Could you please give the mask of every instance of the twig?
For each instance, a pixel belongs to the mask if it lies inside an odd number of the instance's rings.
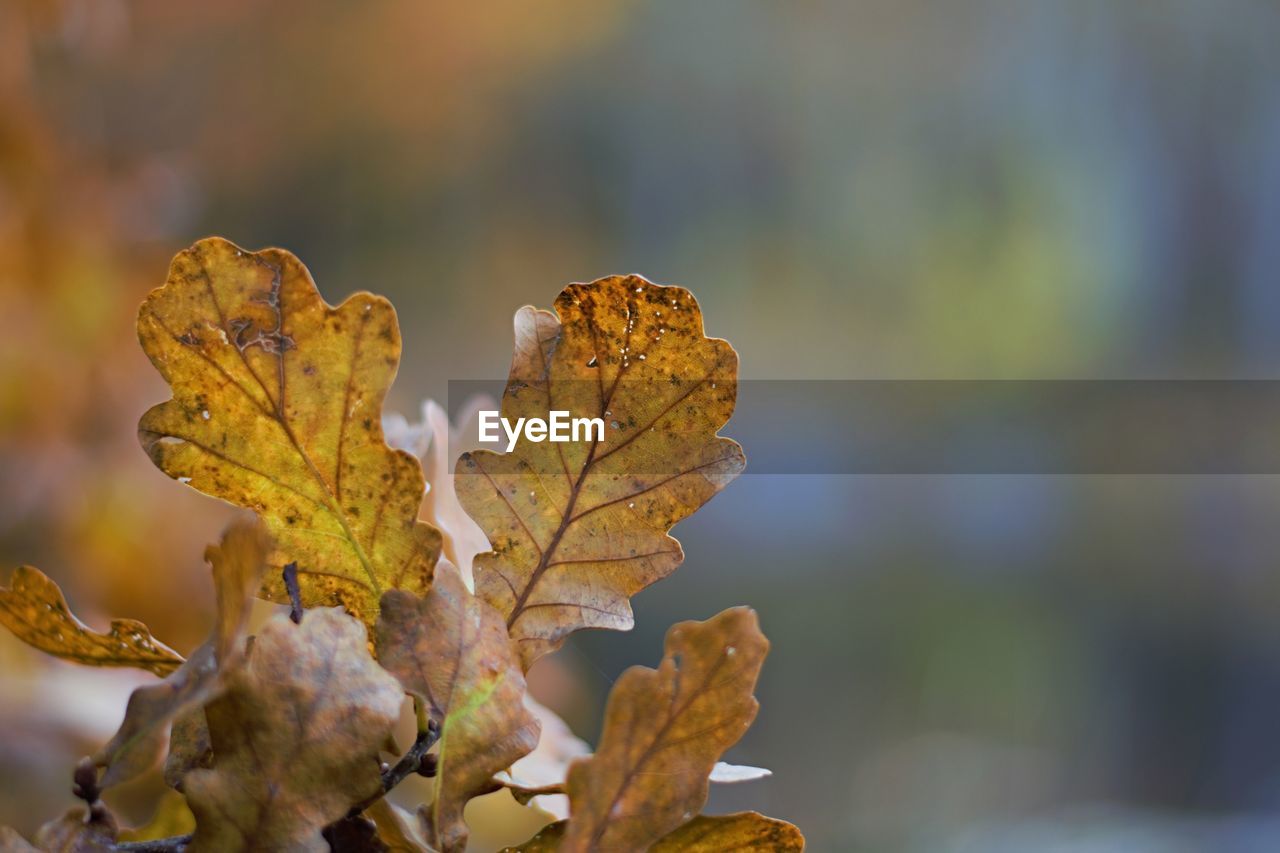
[[[406,778],[415,773],[429,777],[435,775],[435,756],[427,753],[440,738],[440,725],[434,720],[428,720],[425,729],[420,729],[414,743],[406,753],[397,763],[382,774],[382,783],[380,789],[353,807],[348,815],[356,816],[397,786]]]
[[[290,562],[283,567],[283,581],[291,604],[290,619],[296,624],[300,624],[303,616],[303,609],[298,578],[297,562]]]
[[[503,773],[495,775],[493,779],[495,785],[509,789],[518,802],[525,804],[533,798],[539,796],[563,794],[567,793],[566,784],[562,782],[538,786],[532,786],[524,785],[516,781],[507,774]]]

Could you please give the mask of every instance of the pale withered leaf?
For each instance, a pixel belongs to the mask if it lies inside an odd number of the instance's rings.
[[[472,397],[462,407],[456,429],[451,425],[446,411],[431,399],[422,404],[422,421],[412,424],[396,412],[384,418],[384,428],[390,445],[413,453],[421,462],[427,485],[420,512],[421,518],[441,531],[443,556],[456,567],[469,589],[474,589],[473,558],[490,547],[485,535],[459,502],[454,485],[454,468],[458,454],[479,447],[477,421],[480,409],[494,409],[496,405],[489,397]]]
[[[220,544],[207,547],[205,557],[211,567],[217,605],[216,621],[210,638],[178,669],[159,683],[140,687],[131,695],[119,730],[95,757],[95,762],[106,768],[101,781],[104,786],[111,786],[132,778],[152,767],[159,758],[169,724],[181,715],[198,713],[200,706],[220,689],[222,677],[242,653],[243,637],[254,592],[259,588],[272,547],[270,538],[257,521],[242,519],[233,523],[224,534]]]
[[[764,816],[755,812],[744,812],[723,816],[698,816],[661,839],[649,848],[650,853],[724,853],[728,851],[759,851],[763,853],[798,853],[805,848],[804,838],[798,828],[788,822]]]
[[[297,850],[328,850],[322,831],[326,825],[344,817],[352,806],[380,790],[379,748],[389,740],[404,695],[397,681],[370,657],[365,627],[336,608],[308,610],[298,626],[281,613],[268,622],[257,636],[247,662],[227,674],[225,690],[205,707],[214,758],[209,768],[189,771],[183,787],[197,824],[190,851]]]
[[[733,851],[764,853],[801,853],[805,845],[803,834],[790,823],[751,812],[743,812],[724,816],[697,816],[649,846],[615,848],[622,850],[647,850],[651,853],[726,853]],[[503,853],[557,853],[565,848],[563,844],[569,821],[560,821],[544,828],[531,839],[518,847],[508,848]]]
[[[398,677],[405,690],[422,698],[441,728],[437,754],[436,794],[424,813],[428,844],[446,853],[464,850],[468,832],[462,816],[468,800],[493,788],[492,776],[535,748],[539,731],[538,721],[524,705],[525,681],[500,613],[468,591],[453,566],[442,560],[432,589],[423,599],[398,590],[385,593],[376,633],[378,657],[384,667]]]
[[[384,797],[377,800],[364,810],[364,815],[374,823],[378,840],[392,853],[430,853],[431,849],[420,832],[420,823],[417,817]]]

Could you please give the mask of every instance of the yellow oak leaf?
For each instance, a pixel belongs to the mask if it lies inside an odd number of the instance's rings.
[[[754,719],[758,705],[752,693],[769,645],[759,628],[754,610],[734,607],[704,622],[682,622],[667,632],[664,658],[658,670],[634,666],[622,674],[610,692],[600,744],[593,757],[573,763],[567,781],[571,815],[561,847],[563,851],[642,850],[699,813],[707,800],[710,772],[724,750],[736,743]]]
[[[141,827],[124,829],[119,832],[119,840],[125,842],[150,841],[188,835],[193,831],[195,825],[194,818],[183,796],[175,791],[167,791],[160,799],[153,812],[151,819]]]
[[[517,847],[506,847],[499,853],[557,853],[561,848],[568,821],[560,820],[544,827],[530,839]]]
[[[78,663],[99,666],[141,668],[163,677],[177,669],[184,661],[181,655],[153,637],[143,623],[129,619],[114,619],[106,633],[95,632],[74,616],[57,584],[37,569],[22,565],[15,572],[8,588],[0,587],[0,622],[22,641],[46,653]]]
[[[203,492],[257,512],[278,543],[274,563],[296,562],[305,606],[340,605],[372,625],[382,591],[393,588],[425,593],[440,546],[439,531],[416,520],[425,482],[416,458],[386,446],[381,425],[381,405],[398,367],[401,344],[395,312],[387,300],[361,291],[334,308],[323,302],[306,268],[291,254],[278,248],[249,253],[220,238],[200,241],[174,258],[166,284],[149,294],[139,310],[138,332],[142,347],[173,390],[173,399],[150,409],[139,422],[139,440],[159,469]],[[275,601],[288,601],[282,584],[273,576],[262,593]]]
[[[344,817],[353,806],[380,790],[379,749],[390,737],[404,697],[398,682],[371,658],[363,625],[335,608],[307,610],[299,626],[280,613],[258,633],[246,663],[228,674],[226,690],[205,707],[213,752],[212,766],[188,772],[183,787],[197,824],[189,851],[298,850],[329,850],[321,833],[326,825]]]
[[[524,705],[525,681],[500,613],[468,591],[454,566],[441,560],[433,587],[424,599],[395,589],[385,594],[376,633],[379,662],[399,679],[405,690],[422,698],[441,727],[437,755],[436,791],[432,803],[423,812],[428,844],[444,853],[464,850],[468,833],[463,818],[464,807],[475,796],[493,790],[492,776],[534,749],[539,737],[539,722]]]
[[[583,627],[629,629],[633,623],[629,596],[671,573],[684,558],[678,542],[666,531],[699,508],[742,471],[746,463],[739,445],[716,434],[732,414],[736,397],[737,355],[727,341],[705,337],[700,309],[687,289],[655,285],[636,276],[617,276],[567,287],[556,300],[556,314],[526,307],[516,314],[514,355],[500,413],[512,424],[520,417],[549,419],[551,411],[569,412],[568,418],[599,418],[604,430],[588,429],[590,440],[559,442],[522,440],[507,454],[483,450],[461,456],[455,484],[460,500],[488,537],[493,550],[478,556],[474,563],[476,592],[503,613],[526,668],[539,656],[558,647],[568,633]]]
[[[443,556],[456,567],[469,589],[474,589],[472,566],[475,555],[489,549],[489,544],[483,532],[459,503],[454,487],[454,467],[460,453],[478,448],[478,415],[481,410],[493,410],[496,405],[488,396],[476,396],[465,402],[461,408],[456,426],[452,425],[445,410],[433,400],[426,400],[422,406],[422,420],[411,424],[403,415],[392,413],[383,419],[389,445],[412,452],[421,462],[427,485],[419,517],[441,530]]]
[[[753,811],[721,816],[698,816],[663,838],[649,848],[650,853],[723,853],[727,851],[760,851],[764,853],[798,853],[805,848],[804,838],[798,828],[788,822],[764,816]]]
[[[101,783],[105,788],[131,779],[154,766],[163,748],[167,726],[176,718],[197,714],[201,705],[220,690],[224,676],[242,654],[243,639],[254,591],[259,587],[272,546],[270,538],[257,520],[241,519],[229,526],[219,545],[208,546],[204,556],[211,566],[218,612],[210,639],[195,651],[185,663],[161,682],[136,689],[130,697],[120,729],[95,757],[95,763],[106,768]]]

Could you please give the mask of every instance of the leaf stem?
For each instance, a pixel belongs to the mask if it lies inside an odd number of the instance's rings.
[[[290,619],[295,624],[301,624],[303,612],[298,576],[297,562],[291,562],[283,566],[282,577],[290,602]]]
[[[421,727],[413,745],[397,763],[382,774],[382,783],[379,790],[352,807],[349,817],[358,815],[401,783],[407,777],[416,773],[426,776],[435,776],[435,757],[427,754],[440,738],[440,726],[435,720],[427,718],[425,728]]]

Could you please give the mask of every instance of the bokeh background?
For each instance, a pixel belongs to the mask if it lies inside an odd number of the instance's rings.
[[[75,608],[99,626],[108,615],[138,617],[183,651],[204,637],[213,604],[200,554],[229,511],[154,471],[133,438],[137,415],[168,394],[133,340],[133,312],[175,251],[212,232],[252,248],[281,244],[304,258],[330,302],[362,288],[388,295],[399,309],[406,351],[389,407],[413,416],[425,396],[446,397],[449,380],[502,378],[510,355],[510,315],[524,303],[548,306],[564,283],[625,271],[694,289],[713,333],[735,342],[746,379],[1277,378],[1280,360],[1280,8],[1265,0],[1003,0],[939,3],[926,0],[475,3],[0,1],[0,567],[35,563],[63,584]],[[580,636],[535,680],[541,696],[593,742],[609,682],[630,663],[655,664],[667,625],[741,603],[755,605],[775,646],[760,684],[761,717],[729,758],[774,769],[772,779],[714,792],[712,811],[750,807],[800,823],[815,851],[1256,851],[1280,849],[1280,485],[1273,476],[828,476],[749,473],[676,531],[689,557],[678,573],[635,598],[635,631]],[[113,731],[135,676],[54,665],[0,637],[0,821],[28,831],[69,804],[69,766]],[[125,816],[144,820],[159,785],[152,780],[116,794]],[[811,412],[776,411],[776,430]]]

